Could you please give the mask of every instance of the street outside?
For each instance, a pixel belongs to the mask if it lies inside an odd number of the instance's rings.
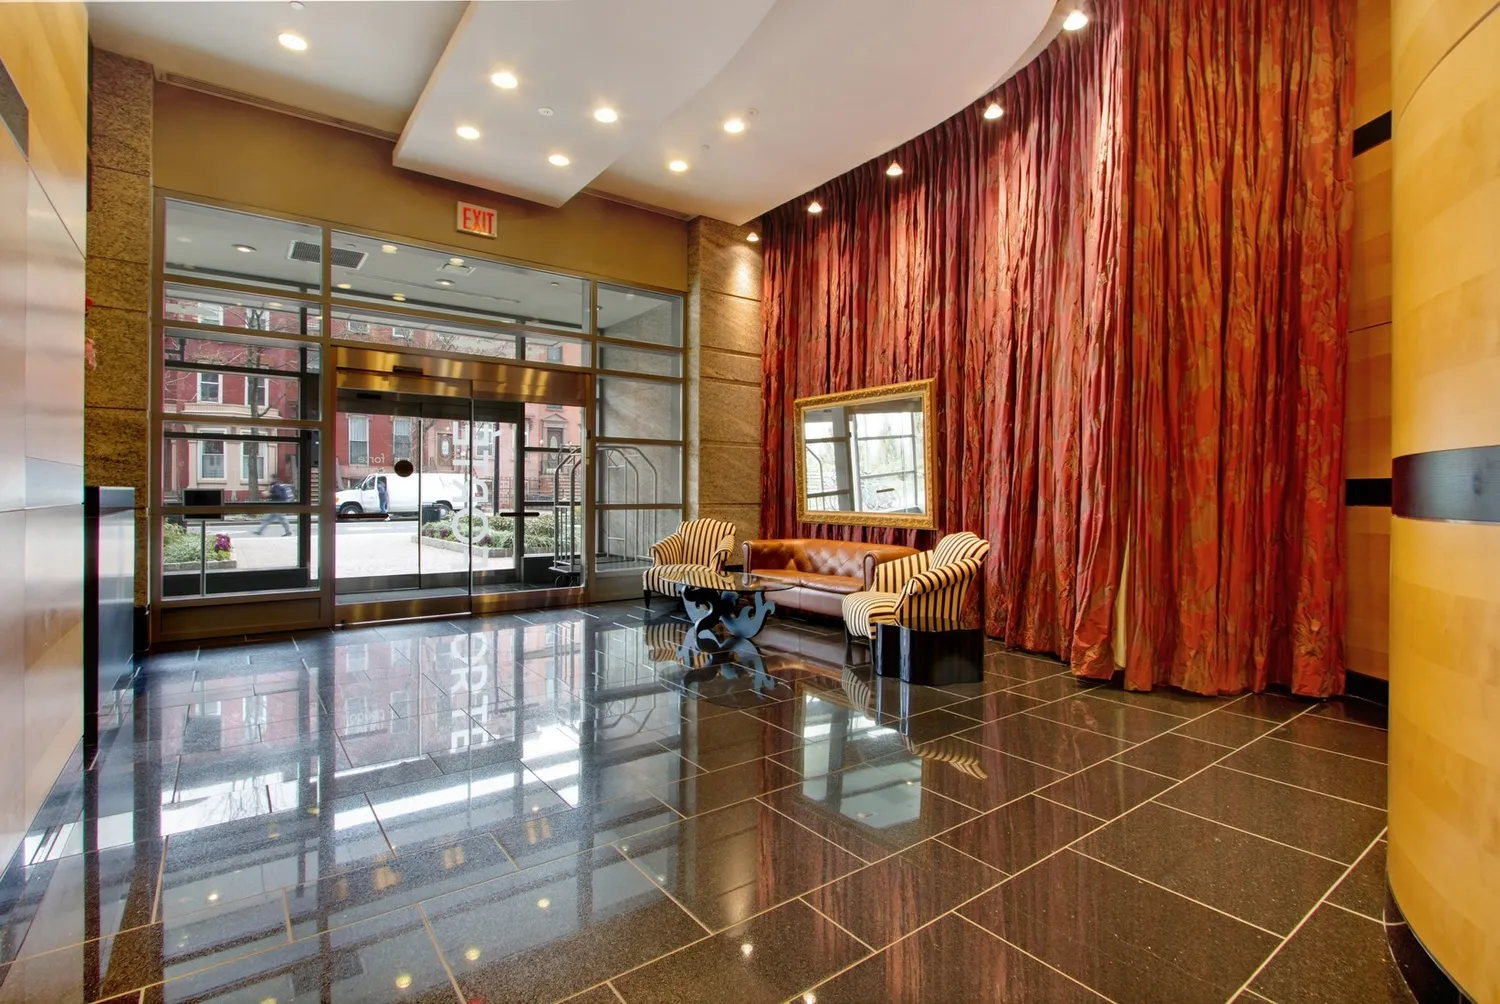
[[[413,540],[418,531],[418,522],[411,518],[394,517],[389,521],[338,522],[336,526],[336,578],[352,578],[417,573],[419,548],[422,573],[461,572],[470,569],[468,553]],[[208,536],[224,533],[232,540],[235,571],[295,567],[299,559],[295,533],[296,517],[289,517],[294,532],[290,535],[274,523],[258,534],[259,521],[210,521],[207,525]],[[476,551],[472,568],[477,571],[514,568],[514,557],[484,557]],[[315,578],[318,554],[314,546],[311,557]]]

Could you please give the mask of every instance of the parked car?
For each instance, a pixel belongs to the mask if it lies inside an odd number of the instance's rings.
[[[423,473],[401,477],[394,474],[381,472],[366,476],[358,485],[336,492],[336,511],[339,516],[352,516],[362,513],[382,511],[380,488],[383,482],[387,497],[384,512],[400,515],[417,515],[421,506],[435,506],[443,518],[458,509],[468,508],[471,500],[476,506],[488,496],[481,482],[475,482],[473,490],[466,475],[454,473]]]

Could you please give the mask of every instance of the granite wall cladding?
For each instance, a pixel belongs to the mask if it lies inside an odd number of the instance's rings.
[[[150,263],[153,222],[152,151],[154,75],[150,64],[95,48],[89,85],[93,171],[88,225],[87,288],[93,304],[86,324],[95,345],[99,366],[87,376],[85,389],[84,460],[87,484],[135,487],[138,522],[135,588],[138,607],[147,604],[150,581],[148,560],[150,533],[145,533],[152,494],[147,487],[150,383]]]
[[[740,541],[760,536],[760,480],[762,384],[761,257],[759,246],[745,241],[751,230],[701,216],[689,223],[689,276],[687,382],[688,517],[727,519],[735,523]]]

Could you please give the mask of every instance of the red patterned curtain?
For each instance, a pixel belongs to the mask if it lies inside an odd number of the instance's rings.
[[[894,152],[811,192],[826,209],[814,217],[799,199],[765,218],[765,533],[928,543],[921,535],[795,523],[792,402],[799,397],[930,376],[938,379],[939,527],[981,531],[994,545],[981,599],[986,630],[1015,646],[1060,654],[1082,675],[1110,675],[1113,612],[1129,541],[1127,685],[1141,690],[1162,682],[1209,694],[1288,683],[1299,693],[1325,695],[1342,689],[1340,486],[1351,151],[1350,0],[1227,0],[1220,4],[1101,0],[1088,30],[1063,37],[993,96],[1007,111],[999,122],[980,117],[988,98]],[[883,174],[891,158],[904,167],[898,179]]]
[[[1278,683],[1312,696],[1342,691],[1342,426],[1352,212],[1352,3],[1347,0],[1224,0],[1214,3],[1154,2],[1132,4],[1135,100],[1130,393],[1134,438],[1127,685],[1140,688],[1163,682],[1204,694],[1232,693]]]

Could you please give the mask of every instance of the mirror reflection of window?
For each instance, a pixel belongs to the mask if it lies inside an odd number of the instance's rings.
[[[803,438],[804,510],[878,515],[925,515],[927,498],[924,396],[919,391],[867,402],[857,401],[822,408],[810,407],[802,412]]]

